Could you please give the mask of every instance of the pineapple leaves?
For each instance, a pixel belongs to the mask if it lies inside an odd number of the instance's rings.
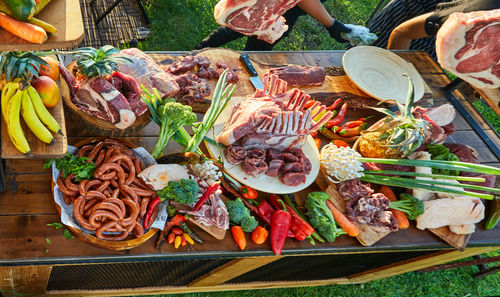
[[[392,111],[386,108],[370,107],[370,108],[386,115],[392,118],[397,116],[396,115],[393,111]]]
[[[97,49],[90,47],[80,48],[72,52],[72,59],[77,61],[77,67],[80,73],[90,78],[93,77],[98,77],[110,75],[117,70],[117,62],[133,62],[128,58],[115,55],[120,53],[120,50],[110,45],[107,45]]]
[[[404,110],[400,109],[404,117],[409,117],[413,119],[412,110],[412,108],[414,104],[414,87],[411,78],[406,74],[402,74],[408,78],[408,91],[406,104]]]
[[[16,79],[20,79],[29,80],[34,77],[38,77],[38,72],[41,65],[48,66],[48,63],[43,60],[40,56],[44,56],[49,55],[55,53],[55,51],[45,52],[36,52],[30,51],[26,52],[16,51],[8,51],[4,52],[0,52],[0,76],[4,74],[6,81],[12,81]]]

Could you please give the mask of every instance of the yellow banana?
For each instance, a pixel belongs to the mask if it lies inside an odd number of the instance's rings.
[[[40,96],[36,90],[30,85],[27,89],[30,98],[37,116],[48,128],[50,130],[55,133],[59,133],[59,134],[63,135],[61,128],[57,122],[46,108],[43,103]]]
[[[21,103],[21,113],[26,123],[29,128],[37,138],[46,143],[51,144],[55,142],[55,140],[50,132],[43,124],[39,119],[36,113],[29,95],[27,91],[24,91],[22,96]]]
[[[2,91],[1,98],[1,103],[2,115],[6,123],[8,123],[8,118],[7,105],[12,96],[13,96],[19,87],[19,84],[15,82],[8,82],[4,87]]]
[[[8,123],[7,127],[9,136],[13,144],[21,153],[26,154],[30,154],[30,148],[23,131],[20,120],[20,114],[21,102],[23,93],[27,91],[18,90],[9,101],[7,107],[7,112],[9,115]]]

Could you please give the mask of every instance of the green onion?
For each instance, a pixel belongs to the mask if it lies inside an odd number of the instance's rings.
[[[500,189],[491,188],[482,186],[466,184],[456,183],[444,182],[446,181],[431,180],[413,179],[397,177],[386,177],[392,179],[390,180],[403,181],[408,181],[408,180],[416,183],[425,184],[439,185],[455,187],[474,189],[484,191],[495,193],[500,193]]]
[[[394,180],[394,177],[386,177],[374,175],[366,175],[362,177],[361,176],[360,180],[376,184],[414,189],[419,189],[426,190],[434,192],[439,192],[455,194],[474,197],[491,200],[495,196],[488,194],[477,193],[451,189],[444,187],[437,186],[419,183],[412,179],[406,179],[403,181]]]
[[[471,172],[483,173],[487,174],[500,175],[500,169],[495,167],[485,165],[454,161],[436,160],[419,160],[397,159],[389,159],[367,158],[363,158],[357,159],[361,162],[370,162],[382,164],[388,164],[408,166],[425,167],[435,168],[442,169],[447,169]]]
[[[448,175],[432,174],[412,172],[401,171],[383,170],[366,170],[362,173],[369,174],[392,175],[408,176],[419,177],[433,178],[440,179],[447,179],[460,181],[481,182],[485,182],[485,179],[480,177],[472,177],[458,176]]]

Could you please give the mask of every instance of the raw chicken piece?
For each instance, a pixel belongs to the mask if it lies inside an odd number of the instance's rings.
[[[432,198],[432,193],[428,191],[419,189],[413,189],[412,191],[412,195],[420,200],[424,201],[431,200]],[[423,151],[418,151],[408,156],[408,159],[417,160],[431,160],[431,156],[430,153]],[[420,173],[432,174],[432,169],[428,167],[415,167],[415,172]],[[416,179],[423,180],[431,180],[433,179],[421,177],[416,177]]]
[[[476,223],[480,221],[484,218],[484,206],[480,199],[469,197],[460,196],[453,198],[447,198],[428,201],[424,201],[425,210],[423,214],[416,218],[417,228],[422,230],[428,228],[438,228],[443,226],[456,225],[463,225]]]
[[[474,232],[475,230],[475,224],[466,224],[464,225],[450,225],[449,228],[453,233],[458,234],[470,234]]]

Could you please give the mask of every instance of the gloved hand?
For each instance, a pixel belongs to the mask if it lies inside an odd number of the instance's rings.
[[[347,43],[348,41],[342,38],[341,35],[342,32],[348,33],[351,32],[351,29],[347,27],[341,22],[335,19],[332,25],[328,27],[327,28],[328,31],[331,37],[337,41],[341,43]]]

